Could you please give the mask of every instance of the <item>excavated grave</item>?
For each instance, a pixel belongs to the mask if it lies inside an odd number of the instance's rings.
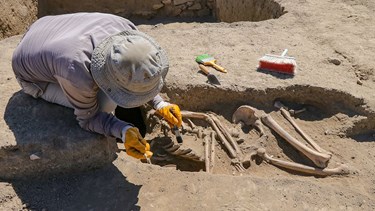
[[[346,93],[317,87],[305,86],[291,86],[284,89],[269,89],[266,94],[259,98],[260,94],[258,90],[249,90],[241,92],[226,90],[225,94],[218,88],[205,88],[193,87],[188,91],[170,89],[167,92],[178,97],[174,100],[183,108],[201,111],[207,113],[216,113],[221,123],[227,127],[245,155],[252,153],[262,146],[268,153],[284,160],[311,166],[315,165],[296,150],[278,135],[267,128],[268,138],[260,138],[259,131],[250,126],[243,126],[232,123],[232,113],[241,105],[250,105],[270,114],[288,133],[307,145],[304,140],[273,105],[275,101],[280,101],[290,109],[296,110],[307,109],[303,112],[293,116],[294,120],[323,148],[334,154],[329,163],[328,168],[334,168],[339,164],[344,164],[351,161],[343,158],[348,154],[345,150],[337,149],[334,145],[334,141],[353,142],[371,142],[375,140],[373,133],[374,129],[374,114],[367,110],[364,102]],[[191,119],[198,130],[194,133],[189,130],[182,129],[182,137],[185,141],[179,147],[183,149],[190,149],[201,159],[187,159],[164,150],[162,145],[168,145],[171,141],[177,146],[176,137],[170,132],[163,132],[163,123],[159,120],[150,124],[150,133],[147,137],[153,144],[155,152],[153,163],[162,166],[172,167],[184,171],[206,171],[204,164],[204,137],[211,133],[212,129],[208,123],[201,120]],[[216,137],[215,152],[215,167],[212,173],[223,174],[239,174],[231,164],[231,160],[226,149]],[[260,161],[255,156],[246,167],[251,169],[240,174],[253,174],[258,171],[262,171],[259,167]],[[199,105],[190,103],[205,98]],[[152,122],[156,119],[150,114],[148,121]],[[356,166],[350,166],[351,172],[355,173]],[[184,118],[185,125],[189,125],[188,120]],[[320,101],[329,97],[330,101]]]

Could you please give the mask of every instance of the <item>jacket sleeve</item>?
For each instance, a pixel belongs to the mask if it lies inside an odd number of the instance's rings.
[[[118,138],[122,138],[122,130],[126,127],[131,126],[131,124],[118,119],[111,113],[100,112],[97,100],[97,93],[99,88],[95,86],[91,89],[85,89],[76,85],[70,81],[65,79],[61,77],[57,77],[60,85],[62,89],[68,100],[74,109],[74,113],[79,124],[83,129],[105,135]]]

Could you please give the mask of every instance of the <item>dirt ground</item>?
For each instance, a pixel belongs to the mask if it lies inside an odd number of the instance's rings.
[[[242,173],[235,170],[227,153],[219,140],[215,146],[215,166],[212,173],[204,173],[204,163],[169,155],[168,162],[152,161],[155,165],[150,165],[133,159],[120,150],[114,162],[96,170],[81,172],[75,172],[36,179],[0,181],[0,210],[214,210],[375,210],[375,59],[375,2],[368,0],[302,0],[296,1],[286,0],[281,3],[288,12],[279,18],[260,22],[211,23],[193,22],[164,22],[156,24],[139,24],[139,29],[154,37],[169,53],[170,68],[163,91],[164,96],[185,110],[216,113],[225,126],[238,133],[236,137],[243,152],[249,152],[255,147],[263,146],[268,153],[279,159],[296,162],[312,166],[313,164],[275,133],[266,128],[268,139],[258,140],[259,134],[252,126],[243,128],[231,122],[231,114],[241,105],[250,105],[270,114],[278,123],[299,140],[304,141],[273,106],[273,102],[277,99],[295,109],[304,107],[308,110],[295,116],[295,121],[323,148],[333,154],[328,167],[333,168],[343,163],[350,167],[350,175],[341,176],[315,177],[285,170],[255,159],[251,160],[251,166]],[[298,73],[293,77],[257,70],[258,58],[267,53],[280,54],[285,48],[289,48],[289,55],[295,57],[298,65]],[[199,70],[194,60],[196,56],[203,53],[212,54],[229,72],[225,74],[212,70],[219,78],[222,85],[214,86],[206,83],[207,79]],[[1,66],[0,89],[6,93],[14,93],[20,91],[10,70],[10,62]],[[149,126],[149,133],[145,136],[157,150],[158,142],[176,139],[170,132],[165,138],[158,124]],[[191,148],[202,158],[204,148],[202,139],[191,133],[182,133],[185,148]],[[16,36],[0,41],[1,45],[7,50],[2,59],[10,59],[10,53],[21,36]],[[196,125],[204,131],[209,131],[208,124],[195,120]]]
[[[0,39],[1,39],[22,33],[25,31],[29,24],[36,20],[37,16],[37,4],[36,0],[19,1],[19,0],[12,1],[6,0],[0,0],[1,7],[0,10],[1,17],[0,18]]]

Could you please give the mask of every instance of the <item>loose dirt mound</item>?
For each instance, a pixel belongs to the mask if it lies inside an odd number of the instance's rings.
[[[0,4],[2,5],[0,9],[0,39],[1,39],[22,33],[26,30],[29,25],[37,19],[37,1],[35,0],[17,1],[0,0]]]

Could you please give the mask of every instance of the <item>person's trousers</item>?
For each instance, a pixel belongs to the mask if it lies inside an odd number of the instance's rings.
[[[98,93],[97,98],[99,106],[99,111],[110,113],[113,113],[117,118],[121,120],[132,124],[139,129],[140,133],[144,137],[146,133],[146,127],[140,107],[130,108],[124,108],[116,105],[101,89]],[[68,100],[65,95],[59,84],[51,83],[34,83],[26,82],[17,78],[17,80],[20,85],[25,93],[30,95],[36,98],[41,98],[49,102],[61,105],[69,108],[73,108],[73,107]]]

